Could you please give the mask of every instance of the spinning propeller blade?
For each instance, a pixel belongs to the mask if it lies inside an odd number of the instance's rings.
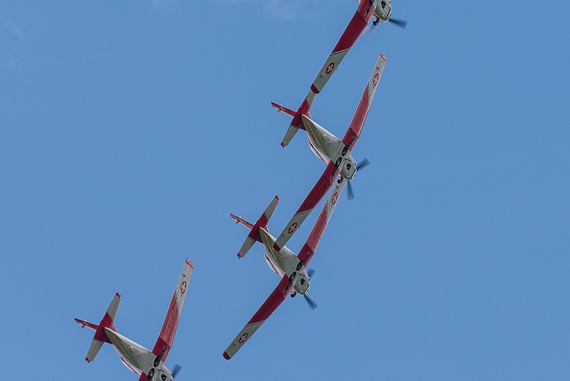
[[[351,200],[355,198],[353,189],[351,183],[351,181],[347,181],[347,187],[348,185],[347,194],[348,200]],[[363,169],[370,164],[369,160],[365,158],[359,163],[356,166],[357,171],[361,169]]]
[[[357,164],[356,169],[358,170],[362,168],[364,168],[370,164],[369,160],[365,158],[361,162]]]
[[[317,304],[309,297],[305,294],[304,297],[308,304],[311,309],[313,310],[317,308]]]
[[[373,24],[369,24],[365,29],[363,33],[365,35],[363,36],[368,36],[374,29],[377,24],[375,23],[371,23]]]
[[[307,273],[309,277],[309,278],[313,278],[312,277],[315,272],[315,270],[310,268],[311,269],[307,269]]]
[[[172,374],[173,379],[176,378],[177,373],[179,372],[182,367],[178,364],[175,364],[175,365],[171,374]]]
[[[388,21],[391,22],[397,26],[403,29],[405,29],[407,25],[407,21],[399,19],[390,18]]]
[[[355,198],[352,186],[350,181],[347,181],[347,185],[348,187],[347,192],[348,200],[351,200]]]

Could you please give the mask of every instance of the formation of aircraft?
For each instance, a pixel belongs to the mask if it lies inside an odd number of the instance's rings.
[[[90,323],[85,320],[75,319],[83,328],[87,327],[95,331],[94,337],[85,359],[88,363],[93,361],[104,343],[110,343],[116,349],[123,364],[133,372],[140,376],[138,381],[173,381],[181,367],[177,364],[171,373],[164,364],[171,349],[186,295],[187,290],[193,271],[193,263],[186,259],[160,333],[152,351],[118,333],[115,327],[114,322],[121,300],[121,295],[117,292],[99,324]]]
[[[343,178],[339,177],[305,243],[297,256],[286,247],[278,251],[273,248],[276,239],[269,233],[268,223],[278,203],[278,196],[274,198],[254,225],[240,217],[231,214],[231,217],[248,228],[250,232],[237,256],[243,258],[256,241],[262,243],[265,254],[265,258],[269,266],[281,279],[278,285],[223,353],[223,357],[228,360],[244,345],[266,320],[281,304],[289,294],[293,297],[298,294],[304,296],[311,307],[316,309],[316,304],[307,296],[310,286],[311,269],[307,270],[307,266],[313,257],[346,183]]]
[[[357,0],[359,5],[355,13],[348,24],[334,48],[311,85],[309,92],[299,107],[296,112],[289,112],[293,119],[281,143],[281,147],[286,147],[291,141],[299,129],[305,130],[302,120],[302,114],[310,118],[310,110],[317,94],[321,92],[326,84],[335,72],[356,41],[365,30],[372,18],[375,18],[372,25],[376,25],[380,22],[391,22],[403,28],[407,25],[406,21],[391,18],[392,11],[391,0]],[[280,111],[285,111],[279,105],[272,103]]]
[[[338,174],[348,181],[353,180],[358,169],[366,165],[367,160],[357,165],[351,154],[360,135],[386,62],[385,56],[381,53],[376,63],[351,123],[342,140],[338,138],[315,122],[307,115],[301,113],[301,119],[309,140],[309,145],[314,154],[327,165],[323,173],[311,190],[299,208],[279,236],[274,244],[274,249],[279,251],[295,233],[330,188]],[[280,105],[271,104],[288,115],[292,116],[296,113]],[[353,193],[349,184],[349,196]]]
[[[269,232],[268,224],[280,199],[276,196],[254,224],[234,214],[230,216],[250,230],[237,255],[242,259],[257,241],[261,243],[269,266],[281,279],[273,291],[222,354],[227,361],[232,358],[288,296],[302,295],[313,310],[317,304],[307,295],[310,288],[310,282],[313,271],[307,267],[315,253],[334,210],[346,184],[349,199],[355,198],[350,184],[357,172],[369,164],[366,159],[357,164],[352,156],[352,152],[359,138],[386,63],[386,58],[382,52],[377,60],[352,120],[341,140],[312,119],[310,111],[316,97],[320,93],[354,44],[367,27],[371,29],[380,22],[391,22],[403,28],[408,22],[392,18],[391,0],[358,0],[358,8],[310,87],[310,91],[296,111],[272,102],[273,107],[291,117],[291,122],[281,143],[281,147],[287,147],[299,129],[306,132],[310,148],[315,155],[326,164],[326,168],[291,219],[276,239]],[[140,376],[138,381],[172,381],[181,367],[176,365],[171,373],[164,364],[172,346],[193,268],[191,262],[186,259],[158,339],[151,351],[118,333],[113,323],[122,297],[117,293],[99,324],[95,324],[75,318],[75,322],[96,331],[86,358],[87,363],[93,361],[104,343],[111,343],[127,368]],[[297,255],[285,245],[331,188],[328,198],[304,244]],[[373,18],[372,26],[368,26]]]

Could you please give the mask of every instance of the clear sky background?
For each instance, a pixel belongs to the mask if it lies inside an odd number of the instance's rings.
[[[74,323],[74,316],[98,323],[117,290],[123,298],[115,323],[120,333],[152,349],[186,257],[196,266],[168,365],[182,364],[179,380],[385,379],[390,380],[570,380],[570,75],[570,4],[562,1],[393,1],[393,16],[410,21],[406,30],[383,24],[359,40],[316,101],[312,113],[315,120],[341,138],[347,128],[380,51],[388,61],[354,157],[372,162],[354,181],[356,200],[340,202],[310,266],[316,270],[310,294],[320,307],[312,312],[301,298],[287,300],[230,362],[223,359],[222,352],[278,283],[257,244],[243,260],[235,256],[248,231],[229,218],[230,211],[254,221],[276,194],[282,199],[268,227],[279,234],[325,167],[311,152],[301,132],[285,150],[279,145],[290,120],[270,107],[271,100],[296,109],[357,7],[352,0],[61,1],[47,2],[5,0],[0,3],[0,357],[3,363],[2,379],[137,380],[107,344],[92,364],[83,361],[94,333]],[[297,253],[317,216],[316,211],[287,245]]]

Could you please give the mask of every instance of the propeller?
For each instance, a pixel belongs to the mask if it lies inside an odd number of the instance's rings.
[[[171,374],[172,374],[173,379],[176,378],[177,373],[179,372],[182,367],[178,364],[175,364],[175,365]]]
[[[306,295],[307,294],[303,295],[309,306],[309,307],[313,310],[317,308],[317,304],[308,296]]]
[[[312,277],[315,272],[315,270],[310,268],[311,269],[307,269],[307,273],[309,277],[309,278],[313,278]]]
[[[347,181],[348,190],[347,191],[347,195],[349,200],[351,200],[355,198],[353,189],[351,183],[351,181]],[[364,168],[370,164],[369,160],[365,158],[359,163],[358,163],[356,167],[357,171]]]
[[[388,21],[403,29],[405,29],[407,25],[407,21],[399,19],[390,18]]]
[[[407,25],[407,21],[399,19],[390,18],[388,21],[399,27],[403,29],[405,29]],[[377,19],[372,22],[372,24],[367,26],[363,33],[365,35],[363,36],[368,36],[379,23],[379,19]]]

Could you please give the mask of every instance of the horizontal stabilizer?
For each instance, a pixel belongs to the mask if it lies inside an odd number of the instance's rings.
[[[278,204],[279,199],[276,195],[264,212],[259,218],[254,225],[247,221],[243,219],[232,214],[229,215],[238,222],[249,228],[250,232],[246,238],[244,243],[237,254],[239,258],[243,258],[256,241],[261,242],[261,238],[259,232],[259,228],[263,228],[268,231],[268,222],[271,218]]]
[[[95,339],[93,339],[87,355],[85,359],[88,363],[89,362],[93,361],[101,348],[103,344],[103,342]]]
[[[98,325],[82,320],[75,318],[76,322],[82,325],[82,328],[87,327],[96,331],[86,357],[86,361],[90,362],[94,360],[104,342],[111,343],[106,333],[105,328],[108,328],[116,332],[114,325],[114,321],[121,301],[119,293],[116,293],[105,314]]]

